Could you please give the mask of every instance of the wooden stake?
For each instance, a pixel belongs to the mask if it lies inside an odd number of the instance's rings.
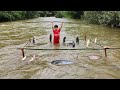
[[[104,47],[105,55],[106,58],[107,56],[107,49],[109,49],[109,47]]]
[[[86,40],[86,33],[85,35],[85,42]]]
[[[50,34],[49,40],[50,38],[50,43],[52,43],[52,34]]]
[[[77,36],[76,41],[76,43],[79,44],[79,38]]]
[[[105,53],[105,57],[107,57],[107,54],[106,49],[108,48],[104,48]]]
[[[97,38],[95,38],[94,42],[96,45],[97,41]]]
[[[25,57],[24,50],[25,49],[21,48],[23,59]]]
[[[35,37],[33,37],[33,44],[35,44]]]

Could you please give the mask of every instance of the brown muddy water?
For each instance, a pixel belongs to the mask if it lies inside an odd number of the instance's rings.
[[[45,18],[38,18],[34,19],[17,21],[13,22],[8,22],[0,23],[0,79],[119,79],[120,77],[120,49],[108,49],[107,52],[107,57],[105,57],[104,50],[102,46],[108,46],[114,48],[120,48],[120,30],[101,26],[97,25],[87,24],[82,23],[80,20],[69,19],[63,18],[47,17],[43,17]],[[49,41],[49,35],[52,34],[51,23],[48,21],[61,21],[65,22],[61,31],[60,45],[59,46],[55,46],[51,43]],[[63,46],[62,42],[65,36],[67,41],[75,41],[78,36],[80,40],[78,45],[77,43],[74,48],[69,46]],[[21,52],[22,51],[16,48],[21,48],[23,47],[31,49],[81,49],[79,50],[30,50],[24,49],[25,53],[26,59],[22,61],[23,58]],[[73,64],[65,65],[61,65],[57,66],[50,63],[55,60],[67,60],[71,62],[73,62]],[[29,42],[35,35],[35,45]],[[86,40],[90,42],[87,48],[86,46],[85,35],[86,33]],[[60,26],[59,22],[54,23]],[[96,41],[96,45],[94,42],[95,38],[97,38]],[[94,56],[94,54],[96,59],[90,59],[94,57]],[[96,49],[97,50],[92,50],[92,49]],[[89,49],[92,48],[91,50]]]

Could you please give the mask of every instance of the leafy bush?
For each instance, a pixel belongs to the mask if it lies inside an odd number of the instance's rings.
[[[36,12],[38,11],[0,11],[0,20],[1,22],[6,21],[11,21],[23,19],[27,19],[37,17],[40,15]]]
[[[69,18],[71,18],[80,19],[83,14],[83,11],[63,11],[63,16]]]
[[[85,11],[83,17],[85,21],[86,19],[89,23],[98,24],[104,25],[117,26],[120,22],[120,11]]]
[[[62,18],[64,16],[62,12],[63,11],[58,11],[55,15],[55,17],[60,18]]]

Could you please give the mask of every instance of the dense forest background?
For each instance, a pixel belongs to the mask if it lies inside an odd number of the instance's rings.
[[[104,25],[114,27],[118,27],[120,26],[119,22],[120,24],[120,11],[0,11],[0,22],[10,21],[21,20],[30,19],[40,17],[49,17],[54,16],[58,18],[70,18],[83,20],[89,23],[94,24]]]

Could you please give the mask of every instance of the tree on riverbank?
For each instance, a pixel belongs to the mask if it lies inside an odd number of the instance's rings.
[[[62,18],[63,17],[68,18],[81,19],[87,21],[89,23],[103,25],[109,26],[113,27],[120,26],[120,11],[0,11],[0,22],[6,21],[10,21],[21,20],[34,18],[39,17],[45,17],[54,16],[58,18]]]
[[[38,17],[39,15],[37,11],[0,11],[0,22],[7,21],[12,21],[17,20],[28,19]]]
[[[85,11],[83,15],[83,20],[85,20],[89,22],[90,23],[96,24],[105,25],[113,27],[117,27],[119,25],[120,21],[120,11]]]
[[[63,17],[69,18],[80,19],[83,14],[83,11],[57,11],[55,15],[55,16],[60,18]]]
[[[9,21],[21,20],[34,18],[39,17],[46,17],[53,16],[58,12],[56,11],[0,11],[0,22]]]
[[[81,19],[87,21],[88,23],[95,24],[104,25],[113,27],[117,27],[120,26],[119,22],[120,24],[120,11],[59,11],[57,12],[56,13],[56,17],[61,17],[59,18],[64,17],[68,18]]]

